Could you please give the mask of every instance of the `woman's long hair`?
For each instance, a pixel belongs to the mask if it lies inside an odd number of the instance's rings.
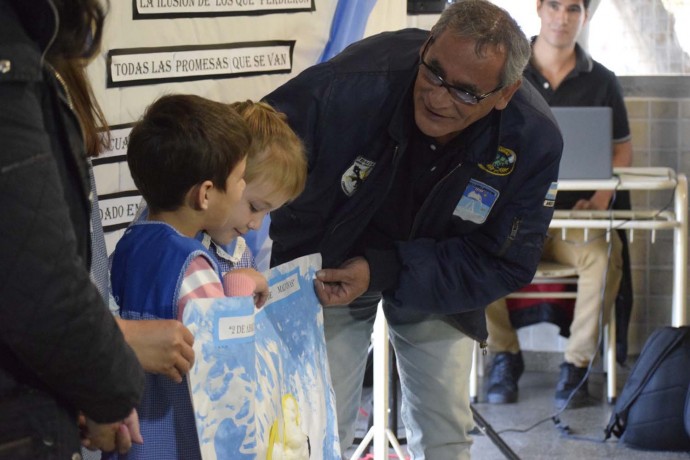
[[[52,0],[56,8],[60,23],[56,38],[48,52],[48,56],[59,56],[65,59],[80,58],[90,59],[99,51],[102,37],[103,24],[106,14],[107,1],[105,5],[99,0]]]
[[[53,0],[60,21],[56,38],[47,53],[47,59],[62,78],[69,92],[83,131],[87,156],[97,156],[109,142],[107,134],[102,138],[99,131],[108,132],[108,125],[104,114],[96,100],[85,71],[86,64],[100,51],[103,25],[106,14],[107,1],[105,6],[98,0]]]
[[[62,78],[70,94],[75,112],[81,124],[87,156],[96,156],[109,146],[110,139],[107,120],[94,95],[85,70],[86,61],[78,58],[71,59],[54,59],[51,64]]]

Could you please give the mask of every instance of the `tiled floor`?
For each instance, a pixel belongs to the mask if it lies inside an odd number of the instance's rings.
[[[471,451],[473,460],[502,460],[508,458],[517,458],[525,460],[557,459],[561,460],[604,459],[637,460],[663,460],[690,459],[690,453],[648,452],[630,449],[613,439],[603,442],[603,431],[608,422],[612,408],[606,401],[604,395],[605,376],[601,373],[590,376],[590,393],[595,396],[587,407],[568,410],[559,415],[561,423],[570,427],[571,438],[565,437],[550,418],[555,412],[553,405],[553,393],[558,376],[556,372],[525,372],[520,381],[520,396],[518,404],[492,405],[480,402],[474,405],[475,410],[501,437],[517,457],[506,457],[488,436],[480,432],[474,436],[474,443]],[[370,410],[371,393],[365,388],[363,412]],[[621,388],[627,376],[625,369],[618,373]],[[362,417],[360,432],[362,436],[366,427],[366,417]],[[544,422],[525,432],[521,432],[543,420]],[[405,434],[401,429],[398,435],[402,438]],[[362,458],[372,460],[373,456],[369,455]],[[398,457],[391,455],[391,459]]]
[[[553,393],[558,377],[557,373],[537,372],[526,372],[520,380],[520,396],[518,404],[504,405],[475,404],[475,408],[521,459],[537,460],[542,459],[580,460],[585,459],[665,460],[690,458],[687,453],[658,452],[648,452],[631,449],[618,442],[614,438],[604,442],[604,430],[610,418],[612,407],[607,403],[604,395],[605,389],[605,376],[601,374],[590,376],[590,394],[596,395],[587,407],[567,410],[559,415],[560,423],[570,428],[570,437],[565,437],[550,418],[555,412],[553,405]],[[476,436],[472,450],[472,458],[480,460],[501,460],[506,458],[486,435]],[[518,431],[532,426],[541,420],[545,422],[524,433]],[[626,376],[624,372],[619,372],[619,380],[624,380]]]

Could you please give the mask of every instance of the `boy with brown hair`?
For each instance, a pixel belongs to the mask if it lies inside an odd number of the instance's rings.
[[[185,115],[177,113],[160,101],[150,108],[141,123],[149,121],[150,126],[137,125],[131,134],[128,155],[130,168],[142,153],[150,150],[183,149],[192,137],[195,129],[217,138],[194,140],[200,145],[188,151],[201,151],[204,144],[238,146],[244,143],[245,127],[251,137],[251,147],[247,149],[245,177],[246,184],[240,200],[227,206],[231,216],[224,225],[204,225],[201,233],[198,224],[196,237],[207,251],[203,256],[211,255],[220,276],[232,270],[232,274],[222,278],[233,283],[234,289],[224,288],[227,294],[251,294],[253,287],[257,307],[263,306],[268,292],[266,280],[255,269],[253,256],[242,237],[248,230],[259,228],[264,217],[270,212],[296,197],[303,190],[306,180],[306,158],[302,144],[285,120],[284,116],[265,103],[248,101],[234,103],[221,108],[222,104],[206,100],[186,101],[187,96],[176,96],[169,103],[186,111]],[[188,434],[190,429],[196,433],[189,396],[185,393],[179,396],[186,406],[177,411],[177,415],[184,415],[185,429],[176,431],[173,427],[165,432],[172,436],[162,437],[158,434],[146,436],[149,425],[142,414],[146,444],[131,454],[131,458],[148,458],[147,455],[162,455],[166,458],[199,458],[197,434]],[[132,333],[125,335],[135,343],[143,343],[138,332],[127,326],[137,322],[132,319],[157,319],[145,311],[143,315],[131,309],[123,312],[123,319],[119,323]],[[139,187],[146,202],[136,223],[127,232],[159,219],[156,204],[149,203],[143,187]],[[162,175],[149,159],[146,172],[136,173],[132,169],[132,176],[153,176],[149,181],[160,187],[175,174],[171,171]],[[220,125],[228,123],[238,125],[237,115],[243,119],[243,129],[211,130],[208,118],[218,121],[218,117],[227,117]],[[186,390],[186,383],[176,384],[166,376],[149,374],[150,381],[155,381],[158,387],[178,386]],[[168,313],[167,318],[181,319],[183,306],[190,297],[183,296],[191,289],[182,287],[176,315]],[[203,289],[192,289],[193,297],[222,297],[217,286],[211,293]],[[206,274],[216,274],[203,258]],[[193,109],[182,107],[188,102],[205,113],[198,113]],[[174,136],[168,137],[169,130],[188,140],[182,142]],[[135,346],[138,356],[148,353]],[[152,265],[160,270],[159,264],[152,260]],[[113,271],[121,271],[116,268],[114,258]],[[135,164],[136,169],[145,165]],[[244,133],[238,138],[239,130]],[[191,230],[184,235],[191,236]],[[248,278],[254,281],[255,288]],[[169,147],[168,142],[176,144]]]
[[[127,158],[133,180],[149,206],[148,219],[134,223],[125,233],[113,253],[111,276],[113,293],[123,319],[181,319],[185,305],[190,299],[221,297],[228,295],[251,295],[257,288],[255,281],[245,276],[234,276],[224,290],[220,272],[213,256],[195,237],[201,230],[242,229],[248,225],[241,201],[246,185],[244,178],[247,154],[256,149],[245,120],[231,106],[190,95],[163,96],[150,106],[130,134]],[[162,375],[147,374],[147,385],[139,410],[142,433],[145,443],[130,452],[128,459],[171,458],[190,459],[199,458],[199,448],[190,396],[186,381],[177,383]]]

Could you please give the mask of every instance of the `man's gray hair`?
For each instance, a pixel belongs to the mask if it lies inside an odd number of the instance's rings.
[[[500,78],[502,86],[508,86],[521,79],[523,71],[529,60],[531,53],[531,49],[529,41],[515,20],[503,9],[486,0],[457,0],[444,10],[436,24],[431,29],[432,36],[437,37],[447,31],[455,36],[475,40],[475,50],[477,57],[484,57],[488,47],[492,47],[505,54],[506,60]]]

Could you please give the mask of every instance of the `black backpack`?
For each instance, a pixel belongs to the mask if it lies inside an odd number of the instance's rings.
[[[690,387],[690,326],[681,327],[664,327],[653,332],[645,344],[637,361],[633,367],[616,404],[610,420],[605,430],[606,440],[613,434],[630,447],[647,450],[690,451],[690,400],[688,396]]]

